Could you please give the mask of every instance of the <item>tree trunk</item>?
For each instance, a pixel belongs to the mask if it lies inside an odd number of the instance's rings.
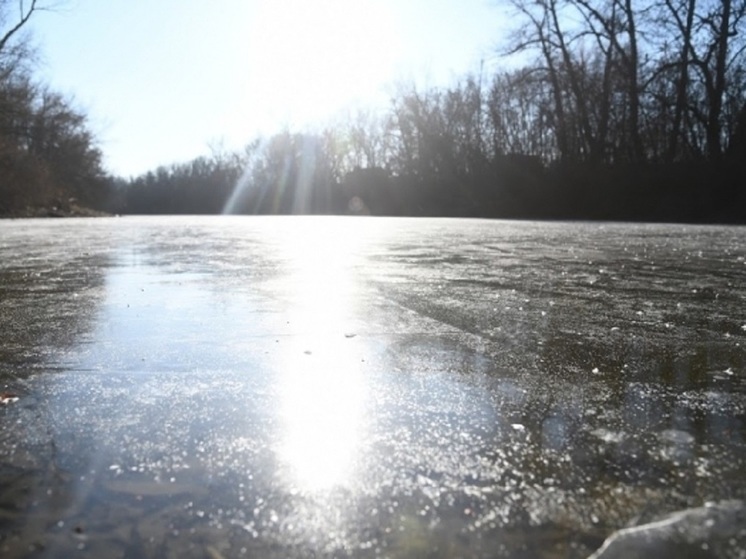
[[[722,111],[723,97],[725,92],[729,33],[732,4],[732,0],[722,0],[722,10],[716,45],[716,51],[713,88],[710,96],[709,103],[707,125],[707,145],[709,158],[717,161],[722,155],[722,128],[720,120]]]
[[[667,160],[672,161],[676,159],[679,148],[679,141],[682,134],[682,123],[687,101],[690,52],[692,48],[692,32],[696,0],[688,0],[685,23],[680,20],[678,10],[667,0],[666,4],[675,20],[682,36],[680,67],[679,77],[676,84],[676,94],[672,127],[669,135]]]

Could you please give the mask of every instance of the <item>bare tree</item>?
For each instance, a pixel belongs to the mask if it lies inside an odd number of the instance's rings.
[[[37,0],[31,0],[27,2],[23,0],[0,0],[0,25],[7,27],[0,38],[0,54],[8,48],[10,43],[26,25],[34,14],[39,11],[50,9],[51,6],[41,3]]]
[[[680,38],[679,57],[673,63],[679,66],[676,81],[673,119],[668,136],[666,160],[673,161],[677,156],[680,149],[682,134],[682,128],[687,108],[688,100],[690,65],[690,58],[693,51],[693,29],[696,0],[663,0],[665,8],[665,15],[661,18],[662,22],[670,21]]]
[[[668,46],[669,41],[677,44],[678,57],[663,64],[661,70],[673,64],[678,70],[673,117],[670,131],[668,154],[671,160],[679,153],[681,144],[697,146],[712,160],[717,160],[722,156],[729,131],[733,130],[738,111],[743,104],[742,93],[743,84],[738,83],[739,69],[744,63],[743,57],[746,44],[742,37],[746,20],[746,2],[742,0],[664,0],[661,6],[663,27],[671,30],[665,36],[664,47]],[[737,108],[729,109],[728,100]]]
[[[561,61],[557,59],[556,53],[560,46],[557,40],[555,24],[559,19],[552,16],[552,12],[556,7],[556,3],[552,0],[509,0],[519,15],[528,20],[528,25],[520,27],[509,39],[511,44],[505,52],[506,56],[533,50],[538,50],[541,58],[536,67],[544,72],[551,89],[553,102],[553,123],[560,158],[568,158],[574,156],[570,147],[571,139],[571,133],[567,115],[566,103],[561,76]]]

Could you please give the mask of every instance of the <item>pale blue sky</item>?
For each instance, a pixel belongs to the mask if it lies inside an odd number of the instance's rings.
[[[286,125],[298,129],[329,121],[354,106],[385,105],[397,81],[416,80],[421,84],[443,85],[466,73],[478,71],[481,58],[491,58],[504,30],[503,11],[491,0],[70,0],[57,12],[36,14],[31,27],[42,57],[39,75],[55,89],[71,96],[90,116],[92,127],[100,139],[106,166],[112,173],[127,176],[210,153],[210,145],[221,143],[227,149],[238,149],[261,133],[271,133]]]

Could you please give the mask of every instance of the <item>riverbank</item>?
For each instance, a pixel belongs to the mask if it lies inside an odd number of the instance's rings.
[[[54,218],[75,217],[110,217],[112,214],[87,207],[81,206],[74,202],[68,202],[66,203],[57,203],[52,205],[34,206],[27,206],[26,208],[5,213],[0,212],[0,219],[5,218],[43,218],[50,217]]]

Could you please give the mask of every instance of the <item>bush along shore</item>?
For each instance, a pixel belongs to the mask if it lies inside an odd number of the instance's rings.
[[[0,218],[42,218],[89,217],[108,217],[113,215],[111,213],[79,205],[74,199],[65,201],[56,201],[52,204],[48,206],[28,206],[24,208],[13,210],[4,215],[0,215]]]

